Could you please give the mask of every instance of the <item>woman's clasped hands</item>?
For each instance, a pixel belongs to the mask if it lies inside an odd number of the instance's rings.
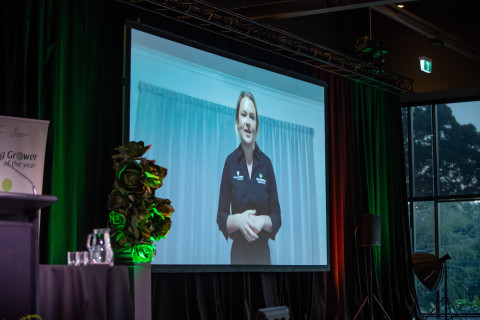
[[[264,216],[256,216],[256,210],[247,210],[242,213],[235,215],[236,217],[238,230],[239,230],[248,242],[252,242],[258,239],[258,233],[263,229],[265,222]]]

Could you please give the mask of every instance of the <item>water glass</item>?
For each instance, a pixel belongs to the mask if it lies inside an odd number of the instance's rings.
[[[84,266],[89,264],[89,253],[86,251],[69,251],[67,254],[67,265],[72,266]]]
[[[67,265],[70,266],[74,266],[76,261],[76,252],[74,251],[68,251],[67,254]]]
[[[77,265],[85,266],[89,265],[90,261],[89,251],[81,251],[77,256],[77,260],[79,264]]]

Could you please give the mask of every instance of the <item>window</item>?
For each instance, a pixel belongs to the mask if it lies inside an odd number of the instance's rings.
[[[426,252],[442,257],[448,253],[452,258],[446,262],[448,276],[447,281],[448,297],[460,314],[480,314],[480,101],[467,102],[424,105],[403,107],[402,112],[404,144],[407,174],[408,200],[410,219],[413,223],[412,238],[413,252]],[[429,313],[436,305],[439,313],[444,313],[444,305],[439,303],[444,295],[444,284],[435,292],[430,291],[417,281],[416,286],[419,303],[423,313]]]

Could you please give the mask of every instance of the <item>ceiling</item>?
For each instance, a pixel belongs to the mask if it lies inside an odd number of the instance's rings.
[[[234,12],[264,25],[271,26],[307,40],[340,52],[351,57],[360,59],[355,45],[366,37],[387,47],[388,53],[370,62],[381,66],[386,70],[413,80],[413,91],[417,93],[424,92],[455,90],[470,88],[480,88],[480,24],[478,16],[480,2],[473,0],[458,0],[454,2],[442,0],[408,0],[401,2],[394,0],[276,0],[208,0],[206,2],[219,8]],[[420,71],[418,58],[424,54],[433,60],[432,74],[428,74]],[[395,6],[400,3],[405,6],[401,9]]]

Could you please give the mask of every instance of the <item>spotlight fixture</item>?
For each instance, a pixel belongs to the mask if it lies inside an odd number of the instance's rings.
[[[419,57],[420,63],[420,67],[421,71],[428,73],[431,73],[432,71],[432,59],[429,58],[425,56],[421,56]]]
[[[387,44],[384,42],[373,39],[372,32],[372,10],[373,9],[369,8],[369,36],[364,36],[358,39],[355,44],[355,50],[357,55],[360,59],[380,68],[382,71],[383,69],[382,67],[385,62],[384,56],[389,52]]]
[[[367,35],[357,40],[355,47],[356,52],[361,56],[367,56],[375,58],[378,58],[388,53],[388,47],[386,43],[381,41],[377,41],[370,39]]]
[[[404,4],[397,4],[396,6],[401,9],[404,8]]]

